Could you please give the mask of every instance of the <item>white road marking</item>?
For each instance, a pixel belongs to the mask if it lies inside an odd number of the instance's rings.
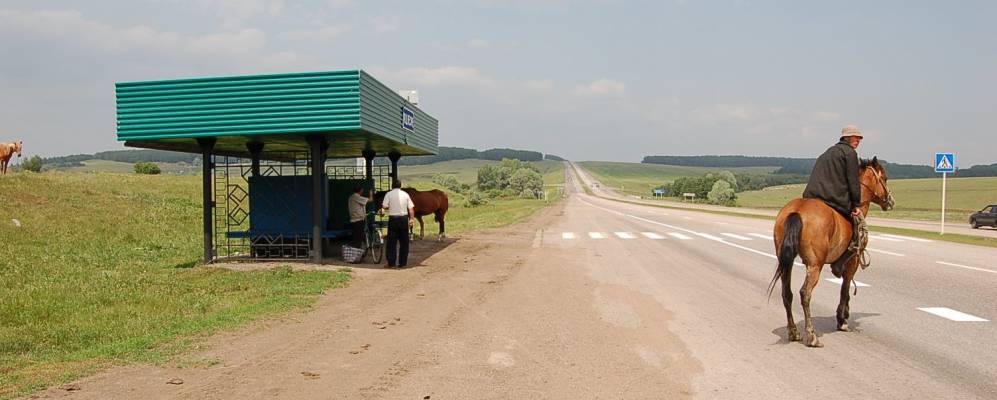
[[[683,219],[690,220],[694,219],[693,218],[686,216],[687,217],[683,217]]]
[[[611,213],[632,218],[649,223],[665,227],[671,229],[687,232],[691,234],[703,235],[688,229],[663,223],[632,215],[627,214],[595,205],[582,200],[582,202],[592,207],[600,209],[605,211]],[[774,259],[778,258],[774,255],[760,251],[734,243],[724,241],[724,240],[718,238],[718,242],[750,252]],[[798,262],[794,262],[794,265],[803,266],[803,264]],[[675,233],[668,233],[671,235],[675,236]]]
[[[722,225],[728,225],[730,224],[726,222],[714,221],[715,224]]]
[[[562,239],[569,240],[576,238],[573,232],[565,232],[563,233],[562,234]]]
[[[688,236],[678,233],[670,232],[667,234],[678,239],[683,240],[692,240],[692,238]]]
[[[950,266],[973,270],[984,272],[995,273],[997,273],[997,271],[981,268],[974,267],[958,264],[951,263],[940,261],[936,261],[937,264],[945,265]]]
[[[654,232],[641,232],[642,235],[650,239],[655,240],[661,240],[666,238]]]
[[[926,307],[917,309],[919,310],[957,322],[988,322],[987,319],[964,313],[951,309],[943,307]]]
[[[827,278],[824,280],[840,285],[844,282],[842,278]],[[860,287],[869,287],[870,285],[857,281],[853,280],[855,286]]]
[[[906,256],[903,254],[888,251],[870,248],[865,248],[870,251],[889,255],[901,257]]]
[[[768,240],[772,240],[773,238],[773,236],[772,235],[768,235],[756,233],[749,233],[749,235],[762,239]]]
[[[731,233],[721,233],[722,235],[736,239],[741,240],[747,241],[752,240],[751,238]]]
[[[877,235],[873,235],[869,234],[870,238],[873,238],[877,240],[881,240],[895,242],[903,242],[903,240],[884,236]]]
[[[615,235],[621,239],[635,239],[636,237],[631,234],[627,232],[614,232]]]
[[[603,233],[599,232],[589,232],[588,234],[591,239],[604,239],[605,237],[605,235]]]
[[[532,243],[532,248],[539,248],[542,242],[542,230],[538,229],[536,233],[535,237]]]
[[[908,240],[918,242],[933,242],[932,240],[913,237],[899,235],[887,234],[882,234],[882,236],[888,237],[901,240]]]
[[[700,233],[696,232],[695,234],[708,239],[716,241],[723,241],[725,240],[719,237],[704,233]]]

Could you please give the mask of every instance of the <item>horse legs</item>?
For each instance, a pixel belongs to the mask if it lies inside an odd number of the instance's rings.
[[[420,234],[419,238],[421,241],[424,237],[424,227],[423,216],[419,215],[421,216],[417,216],[417,219],[419,223],[420,227]]]
[[[792,307],[793,293],[791,287],[791,278],[792,268],[784,269],[781,276],[783,304],[785,308],[787,317],[787,336],[789,341],[800,341],[801,337],[793,316]]]
[[[438,223],[439,227],[439,234],[438,239],[442,241],[446,237],[445,228],[445,214],[438,211],[436,213],[436,219]]]
[[[842,274],[842,282],[840,290],[840,299],[836,314],[838,325],[837,329],[840,331],[850,331],[847,321],[849,317],[850,288],[854,276],[857,270],[858,256],[845,266],[845,269]]]
[[[814,326],[812,321],[810,303],[813,290],[819,281],[821,269],[824,265],[818,264],[816,265],[808,265],[806,279],[800,291],[801,299],[801,303],[804,311],[805,327],[808,337],[805,345],[811,347],[821,347],[823,346],[816,334]]]

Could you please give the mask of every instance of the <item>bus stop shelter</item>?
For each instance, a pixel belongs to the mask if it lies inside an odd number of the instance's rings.
[[[196,153],[202,155],[204,262],[236,254],[229,245],[234,241],[248,244],[250,256],[267,246],[307,248],[307,258],[321,263],[323,256],[323,238],[336,231],[332,216],[346,211],[330,207],[338,201],[329,193],[344,185],[334,185],[334,178],[347,176],[364,181],[373,190],[375,157],[387,155],[392,162],[388,176],[397,178],[397,163],[401,156],[433,155],[438,152],[438,121],[362,70],[219,77],[116,83],[117,139],[132,147]],[[367,160],[358,177],[350,163],[327,164],[327,160],[361,158]]]

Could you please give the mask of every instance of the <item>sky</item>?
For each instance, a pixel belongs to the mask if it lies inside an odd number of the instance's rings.
[[[216,0],[42,1],[0,0],[0,141],[24,140],[24,155],[54,156],[125,148],[115,138],[114,82],[208,76],[362,69],[394,89],[418,89],[421,108],[440,120],[440,145],[483,149],[501,147],[542,151],[575,160],[639,161],[646,155],[731,155],[815,157],[836,141],[842,126],[855,123],[866,135],[858,154],[903,163],[931,165],[935,152],[955,152],[957,166],[997,163],[997,22],[997,2],[881,1],[802,2],[798,1],[433,0],[405,1],[316,0]]]

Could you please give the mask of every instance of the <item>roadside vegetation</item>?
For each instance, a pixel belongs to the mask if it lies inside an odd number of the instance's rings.
[[[109,366],[133,362],[168,362],[203,335],[308,305],[326,289],[341,286],[349,279],[346,272],[292,272],[290,268],[250,272],[236,272],[212,268],[195,268],[201,255],[199,177],[122,174],[88,174],[59,172],[21,173],[0,177],[0,255],[0,293],[0,398],[8,398],[71,380]]]

